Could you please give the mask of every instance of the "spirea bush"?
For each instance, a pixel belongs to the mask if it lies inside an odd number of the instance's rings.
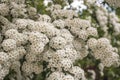
[[[120,62],[119,54],[120,52],[120,20],[118,16],[113,12],[108,10],[101,5],[96,5],[95,1],[86,0],[83,4],[87,6],[87,10],[80,14],[71,9],[64,9],[57,0],[55,1],[45,9],[46,14],[40,13],[38,11],[39,8],[29,5],[29,0],[0,0],[0,80],[110,80],[109,78],[105,79],[104,69],[108,69],[111,67],[119,68]],[[119,4],[117,2],[110,0],[106,0],[109,4]],[[120,75],[115,74],[116,78],[113,80],[119,80]],[[37,7],[40,5],[36,3]],[[117,8],[120,5],[116,5]],[[104,75],[104,78],[100,77]],[[86,66],[84,65],[89,64]]]

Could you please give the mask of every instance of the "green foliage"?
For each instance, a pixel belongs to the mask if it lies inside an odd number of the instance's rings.
[[[32,6],[36,8],[38,12],[38,13],[43,14],[47,14],[49,12],[46,11],[46,7],[43,3],[44,0],[26,0],[26,4],[27,2],[28,6]]]
[[[73,1],[74,0],[68,0],[68,2],[70,5]]]
[[[104,79],[107,80],[120,80],[120,67],[111,67],[109,68],[105,68],[104,71]]]
[[[82,14],[79,14],[79,17],[82,19],[86,19],[89,15],[90,17],[90,12],[89,14],[88,10],[83,10]]]
[[[120,19],[120,8],[117,8],[116,11],[116,13]]]
[[[63,7],[66,5],[65,0],[52,0],[54,4],[58,4],[62,6]]]

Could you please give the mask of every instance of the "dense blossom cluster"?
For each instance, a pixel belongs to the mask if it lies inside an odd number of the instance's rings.
[[[105,33],[104,37],[105,36],[108,36],[109,35],[108,30],[109,29],[108,24],[113,25],[111,26],[115,26],[113,28],[115,32],[114,35],[118,35],[120,32],[120,25],[119,21],[120,21],[117,15],[113,12],[109,13],[107,10],[107,9],[104,8],[100,6],[100,8],[99,6],[97,10],[96,11],[96,17],[98,21],[100,26],[101,26],[101,28]]]
[[[90,49],[92,50],[92,54],[96,59],[100,59],[103,65],[109,67],[112,65],[116,64],[118,62],[119,58],[119,55],[115,52],[117,52],[114,47],[113,48],[110,44],[110,41],[108,39],[104,38],[100,38],[97,40],[94,38],[90,38],[92,39],[89,39],[87,43]]]
[[[63,8],[59,5],[53,5],[49,8],[47,10],[51,12],[50,16],[46,15],[38,14],[36,9],[32,7],[29,7],[26,5],[24,0],[1,0],[0,5],[0,29],[1,27],[0,34],[0,80],[3,80],[8,74],[10,79],[11,80],[31,80],[37,75],[43,72],[44,71],[49,70],[46,76],[46,80],[84,80],[88,79],[85,76],[85,71],[79,66],[74,65],[75,61],[77,60],[81,60],[90,54],[96,58],[96,59],[100,59],[102,65],[106,67],[109,67],[116,64],[119,64],[119,57],[117,49],[117,48],[111,46],[110,40],[104,37],[99,38],[99,35],[97,30],[98,29],[93,26],[92,25],[91,21],[87,19],[81,19],[79,18],[77,13],[72,10],[64,10],[60,8]],[[119,34],[120,31],[118,31],[119,19],[116,15],[111,13],[109,15],[107,11],[103,9],[99,8],[96,12],[97,19],[100,25],[105,32],[107,31],[107,20],[109,16],[110,18],[110,23],[113,25],[116,32],[115,35]],[[13,75],[10,75],[12,70],[14,71]],[[7,18],[11,16],[11,19]],[[36,15],[38,16],[36,19]]]
[[[112,26],[113,24],[114,28],[114,32],[115,31],[114,35],[119,35],[120,31],[120,25],[119,21],[120,21],[118,17],[115,13],[110,13],[109,16],[110,20],[109,20]]]
[[[99,24],[104,32],[105,32],[105,36],[106,36],[108,32],[107,33],[108,29],[107,25],[108,23],[108,14],[107,9],[103,8],[104,7],[100,7],[96,10],[95,14],[96,12],[97,21],[98,19]]]

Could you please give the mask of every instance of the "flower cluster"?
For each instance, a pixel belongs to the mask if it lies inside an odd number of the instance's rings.
[[[106,67],[109,67],[113,65],[119,64],[119,60],[118,49],[112,46],[110,41],[106,36],[109,34],[107,25],[109,21],[113,26],[116,33],[114,34],[118,35],[120,32],[119,23],[119,19],[116,15],[111,13],[109,15],[107,10],[102,8],[103,7],[96,7],[99,9],[95,11],[97,17],[96,18],[98,21],[100,26],[106,33],[105,37],[100,37],[97,28],[93,25],[91,20],[79,18],[78,14],[72,10],[63,10],[61,6],[59,5],[53,5],[49,8],[46,9],[51,13],[50,15],[42,14],[37,13],[37,12],[36,8],[27,6],[25,3],[25,0],[1,0],[0,7],[0,62],[0,80],[4,80],[4,79],[8,74],[10,80],[31,80],[35,78],[37,74],[38,75],[45,71],[48,71],[45,76],[45,80],[84,80],[88,79],[86,78],[84,69],[80,66],[74,64],[77,60],[81,60],[88,56],[88,54],[89,54],[95,57],[95,59],[100,59],[100,64],[101,64]],[[13,70],[16,73],[12,73]],[[89,71],[94,74],[96,73]],[[95,78],[94,75],[93,78]],[[88,3],[90,2],[89,0]]]
[[[102,64],[107,67],[109,67],[115,64],[117,64],[118,61],[119,63],[119,55],[115,52],[117,52],[116,48],[115,48],[110,45],[110,41],[108,39],[104,38],[100,38],[97,40],[94,38],[90,38],[92,39],[89,39],[87,43],[89,47],[92,51],[91,53],[96,59],[100,59]]]
[[[109,16],[110,20],[109,20],[111,24],[114,28],[115,33],[113,34],[115,35],[119,35],[120,31],[120,25],[119,21],[120,21],[118,17],[115,13],[110,13]]]
[[[105,32],[105,36],[106,36],[108,32],[107,33],[108,29],[107,25],[108,23],[108,11],[104,8],[100,6],[96,11],[95,14],[96,12],[96,17],[98,21],[100,26],[101,26],[101,29]]]

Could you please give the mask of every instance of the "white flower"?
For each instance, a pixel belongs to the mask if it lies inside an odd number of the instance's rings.
[[[73,65],[71,60],[66,58],[66,59],[61,60],[60,63],[60,67],[64,69],[65,71],[69,71]]]
[[[69,75],[65,75],[63,78],[63,80],[75,80],[73,76]]]
[[[0,15],[7,16],[9,12],[9,8],[7,4],[2,3],[1,5],[0,3]]]
[[[28,40],[32,43],[36,43],[41,42],[45,44],[47,44],[49,41],[48,37],[44,34],[40,33],[36,31],[35,33],[35,31],[30,33],[29,32]]]
[[[16,19],[13,21],[14,25],[15,23],[19,30],[20,29],[25,29],[26,28],[28,24],[26,23],[29,22],[25,19]]]
[[[51,47],[55,49],[59,49],[64,48],[65,44],[66,46],[66,41],[63,37],[57,36],[55,37],[54,37],[51,39],[49,44],[50,46]]]
[[[87,31],[88,35],[97,37],[98,35],[97,29],[92,27],[88,27],[90,28],[87,28]]]
[[[0,64],[3,63],[7,62],[9,59],[9,58],[8,54],[4,52],[0,52]]]
[[[84,80],[85,79],[84,70],[77,66],[73,66],[71,70],[70,69],[70,73],[74,74],[74,78],[80,80],[78,79]]]
[[[65,22],[63,20],[59,19],[60,20],[56,20],[53,22],[54,26],[61,29],[65,27]]]
[[[95,50],[97,45],[97,40],[94,38],[90,38],[87,42],[88,47],[93,50]]]
[[[64,74],[64,73],[56,71],[56,72],[51,73],[47,79],[48,80],[63,80]]]
[[[51,18],[47,15],[38,15],[41,16],[37,19],[40,21],[47,22],[51,22]]]
[[[16,49],[17,45],[16,47],[16,41],[13,39],[7,39],[3,41],[1,45],[2,45],[2,46],[5,51],[9,51],[15,49]]]
[[[35,54],[41,54],[39,53],[43,52],[45,44],[44,46],[44,43],[39,42],[39,43],[34,44],[30,45],[30,51]]]

